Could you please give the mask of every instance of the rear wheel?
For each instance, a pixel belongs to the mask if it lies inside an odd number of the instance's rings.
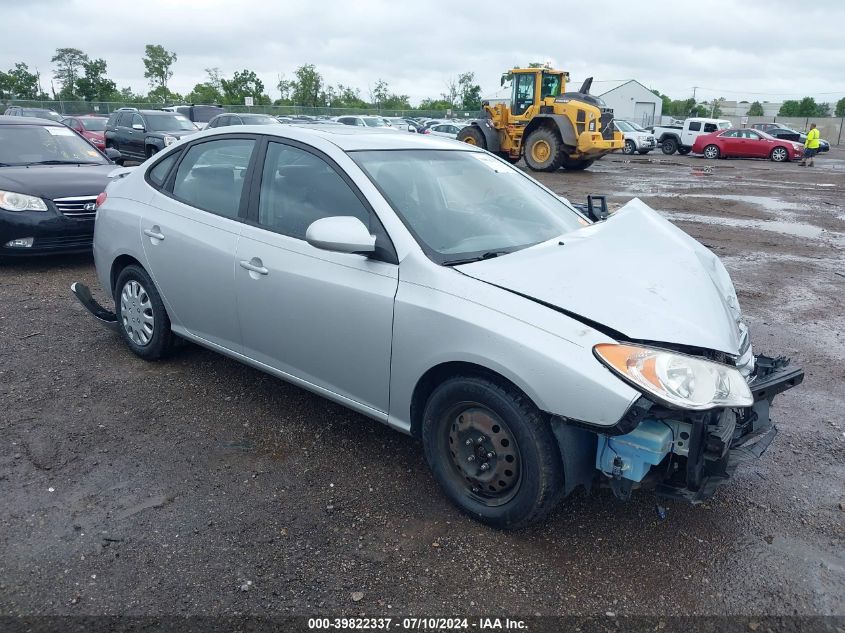
[[[692,148],[688,147],[679,146],[677,152],[682,155],[686,155],[690,153],[691,149]]]
[[[463,128],[458,134],[457,139],[471,145],[479,147],[483,149],[487,149],[486,144],[486,140],[483,134],[477,126],[470,125]]]
[[[720,158],[721,153],[717,145],[712,144],[706,146],[703,151],[704,157],[710,159],[716,159]]]
[[[631,140],[626,140],[622,149],[622,153],[629,155],[636,153],[636,147],[635,143]]]
[[[154,146],[148,146],[146,150],[146,156],[147,158],[151,158],[153,156],[158,152],[158,148]]]
[[[577,171],[584,170],[591,166],[595,161],[595,159],[589,159],[573,160],[565,156],[562,162],[562,166],[565,170],[572,171]]]
[[[784,162],[788,161],[789,157],[788,151],[783,147],[776,147],[771,151],[770,155],[770,159],[776,162]]]
[[[166,356],[172,348],[174,336],[171,331],[170,322],[161,298],[149,275],[140,266],[130,265],[123,269],[118,276],[115,288],[116,315],[120,334],[133,353],[147,360],[154,360]]]
[[[479,376],[459,376],[448,380],[434,391],[425,408],[422,433],[426,459],[435,477],[449,498],[466,513],[489,525],[501,528],[517,528],[540,520],[555,506],[563,487],[563,471],[559,449],[546,416],[515,388]]]
[[[662,142],[661,147],[663,154],[669,155],[674,154],[678,148],[678,144],[674,138],[667,138]]]
[[[560,138],[556,132],[547,127],[540,127],[531,132],[525,142],[524,157],[526,163],[531,170],[553,172],[560,168],[562,159],[561,144]]]

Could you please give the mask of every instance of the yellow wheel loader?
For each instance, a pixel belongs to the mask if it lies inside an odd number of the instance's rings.
[[[587,79],[578,92],[564,92],[569,73],[548,68],[513,68],[503,79],[510,78],[512,82],[511,102],[491,105],[486,101],[483,105],[485,117],[463,128],[458,135],[457,139],[483,148],[513,163],[524,157],[527,167],[536,171],[555,171],[561,167],[570,170],[584,170],[600,156],[622,148],[624,144],[623,134],[615,130],[613,123],[613,110],[607,107],[601,99],[588,93],[593,79]]]

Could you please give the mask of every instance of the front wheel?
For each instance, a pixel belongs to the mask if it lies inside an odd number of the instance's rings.
[[[457,376],[446,381],[433,392],[425,408],[422,435],[426,459],[436,479],[452,502],[469,515],[486,524],[500,528],[518,528],[540,520],[553,509],[563,489],[563,471],[559,449],[546,416],[515,388],[479,376]]]
[[[671,155],[675,153],[678,149],[678,145],[676,141],[672,138],[668,138],[663,141],[661,145],[662,152],[667,155]]]
[[[562,166],[565,170],[572,171],[579,171],[584,170],[591,166],[595,161],[595,159],[590,159],[572,160],[565,156],[562,162]]]
[[[155,360],[166,356],[172,348],[174,336],[171,331],[170,321],[161,298],[149,275],[140,266],[130,265],[123,269],[119,275],[115,287],[116,315],[120,334],[132,352],[138,356],[147,360]]]
[[[720,156],[720,150],[718,146],[712,144],[706,146],[703,151],[704,157],[708,159],[718,159]]]
[[[777,162],[786,162],[789,157],[787,150],[783,147],[776,147],[771,151],[770,156],[770,160]]]
[[[623,154],[630,155],[636,153],[636,147],[635,143],[631,140],[626,140],[623,147],[622,152]]]
[[[681,155],[686,155],[690,153],[691,149],[692,148],[688,147],[679,146],[678,149],[678,153]]]
[[[561,145],[561,140],[557,133],[548,127],[539,127],[531,132],[525,142],[524,157],[527,166],[534,171],[541,171],[552,172],[560,168],[562,158]]]

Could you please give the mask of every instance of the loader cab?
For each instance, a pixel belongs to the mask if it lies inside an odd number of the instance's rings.
[[[511,111],[514,116],[523,116],[530,107],[548,97],[556,98],[562,93],[565,84],[564,73],[538,69],[513,70]]]

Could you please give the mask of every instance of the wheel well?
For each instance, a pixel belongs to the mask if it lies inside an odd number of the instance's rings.
[[[421,431],[425,406],[429,398],[437,386],[450,378],[458,376],[468,376],[483,377],[496,382],[516,389],[530,401],[531,399],[514,383],[500,374],[483,366],[468,362],[454,361],[440,364],[430,369],[418,380],[413,393],[410,410],[411,422],[411,432],[413,436],[419,437]]]
[[[135,264],[142,268],[144,267],[132,256],[123,254],[117,257],[112,264],[110,275],[110,289],[114,295],[115,286],[117,279],[123,269],[130,265]]]
[[[531,132],[542,127],[546,127],[557,135],[561,141],[563,140],[558,126],[553,119],[545,117],[535,117],[527,126],[523,134],[523,145],[525,140]]]

